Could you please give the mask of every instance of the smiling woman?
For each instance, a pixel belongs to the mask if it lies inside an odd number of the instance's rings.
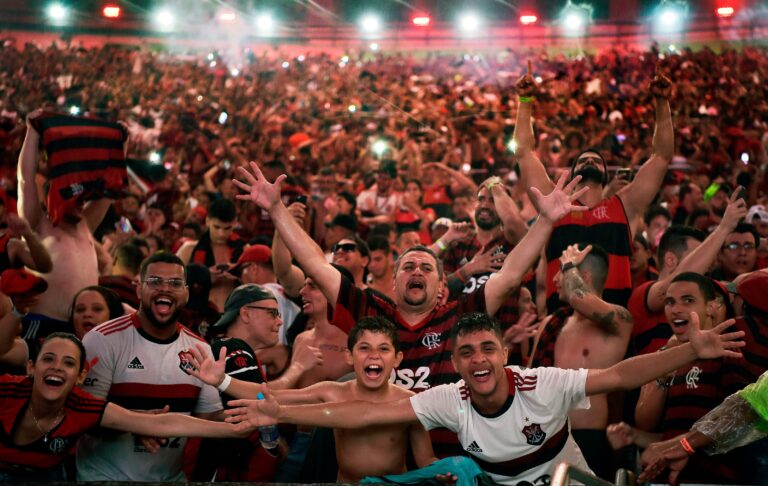
[[[26,377],[6,375],[0,376],[0,427],[6,433],[0,433],[0,482],[65,481],[62,462],[72,452],[79,437],[91,428],[99,426],[156,437],[183,437],[192,436],[222,438],[243,436],[248,434],[236,433],[232,425],[203,420],[176,413],[153,415],[132,412],[112,403],[94,397],[77,387],[86,377],[85,350],[77,336],[67,333],[53,333],[45,340],[36,359],[28,363]]]

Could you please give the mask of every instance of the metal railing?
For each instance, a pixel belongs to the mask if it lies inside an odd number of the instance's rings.
[[[557,465],[551,481],[550,486],[569,486],[572,479],[581,483],[587,486],[635,486],[636,480],[634,473],[625,469],[619,469],[616,473],[615,484],[606,481],[590,473],[576,467],[566,462],[562,462]]]

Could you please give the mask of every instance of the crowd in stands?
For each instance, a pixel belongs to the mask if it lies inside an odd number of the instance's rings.
[[[674,476],[689,482],[752,484],[768,478],[767,440],[713,457],[686,442],[688,429],[729,396],[758,379],[768,369],[768,51],[760,48],[634,51],[622,48],[575,56],[512,49],[491,54],[372,54],[284,56],[245,50],[180,55],[134,47],[19,46],[9,39],[0,48],[0,369],[0,462],[0,479],[6,480],[343,482],[423,470],[450,483],[465,473],[505,484],[548,484],[554,463],[564,459],[609,480],[618,466],[641,469],[668,443],[691,454]],[[439,459],[467,455],[476,463]]]

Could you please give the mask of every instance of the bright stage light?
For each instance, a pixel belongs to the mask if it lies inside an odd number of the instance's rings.
[[[285,61],[281,63],[282,68],[287,69],[290,67],[290,63],[287,61]]]
[[[520,22],[524,25],[531,25],[537,22],[538,18],[536,15],[528,14],[530,15],[524,15],[520,16]]]
[[[372,150],[377,157],[381,157],[384,153],[389,147],[386,141],[384,140],[379,139],[374,142],[372,146]]]
[[[254,19],[254,23],[256,27],[257,31],[257,35],[264,36],[269,35],[273,33],[276,27],[276,22],[273,16],[269,13],[264,12],[257,15]]]
[[[480,16],[474,12],[464,12],[459,16],[458,23],[459,30],[465,35],[472,35],[477,33],[482,25],[482,20]]]
[[[568,2],[566,6],[561,12],[560,19],[564,33],[569,36],[581,36],[586,34],[587,27],[591,23],[592,15],[592,7],[587,4],[575,4]]]
[[[121,14],[121,8],[118,6],[110,4],[105,6],[102,11],[104,17],[113,19],[118,18]]]
[[[236,19],[236,14],[234,11],[228,10],[224,10],[219,13],[218,17],[219,21],[227,23],[234,22]]]
[[[382,28],[382,23],[380,17],[372,13],[368,13],[363,16],[360,20],[359,24],[361,29],[363,33],[368,34],[373,34],[379,32]]]
[[[46,14],[50,20],[57,22],[61,22],[67,19],[69,13],[66,7],[59,3],[53,3],[46,8]]]
[[[668,2],[663,2],[656,11],[656,16],[655,29],[657,33],[669,33],[681,31],[684,27],[684,23],[687,12],[687,4],[681,1],[670,1]]]
[[[69,110],[69,112],[70,114],[75,116],[79,115],[81,111],[79,106],[73,105],[72,105]]]
[[[379,47],[379,44],[374,42],[375,43],[371,43],[370,46],[369,46],[372,51],[378,51]]]
[[[412,19],[412,23],[417,26],[423,27],[429,25],[431,21],[430,17],[425,15],[423,16],[417,16]]]
[[[154,13],[152,17],[153,18],[153,22],[159,29],[164,30],[168,30],[172,29],[175,25],[176,21],[176,17],[170,9],[166,8],[161,8]]]
[[[725,18],[733,16],[735,12],[734,8],[730,6],[724,6],[726,7],[721,7],[717,8],[716,12],[719,17]]]

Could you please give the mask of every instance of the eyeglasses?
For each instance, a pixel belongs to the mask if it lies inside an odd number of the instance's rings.
[[[164,278],[152,276],[145,279],[144,283],[148,286],[152,288],[161,288],[166,284],[172,289],[177,290],[181,289],[185,286],[185,282],[183,279],[177,278],[164,279]]]
[[[250,309],[254,309],[263,310],[267,311],[273,319],[280,318],[281,314],[278,308],[265,307],[261,306],[249,306],[247,305],[243,307],[245,307]]]
[[[745,243],[741,244],[735,242],[724,245],[723,248],[733,251],[738,251],[739,249],[743,249],[746,251],[750,251],[755,249],[756,245],[752,243]]]
[[[338,244],[334,245],[332,249],[333,253],[336,253],[340,251],[347,252],[351,252],[358,251],[358,246],[354,243],[345,243],[341,244]]]

